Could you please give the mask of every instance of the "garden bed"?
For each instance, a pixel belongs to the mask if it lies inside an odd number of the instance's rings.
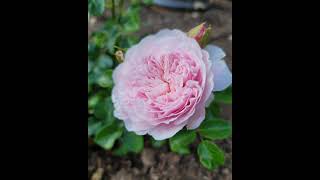
[[[232,156],[231,139],[217,143],[223,148],[226,153],[226,164],[218,169],[211,172],[207,170],[198,163],[197,156],[193,154],[181,156],[169,151],[168,146],[165,146],[159,149],[152,148],[146,141],[146,146],[141,154],[122,157],[113,156],[108,152],[103,151],[97,148],[90,148],[88,151],[88,169],[89,179],[96,174],[103,173],[103,179],[118,180],[167,180],[203,180],[207,179],[224,180],[232,180],[232,165],[231,160]],[[190,148],[194,152],[196,152],[196,146]]]

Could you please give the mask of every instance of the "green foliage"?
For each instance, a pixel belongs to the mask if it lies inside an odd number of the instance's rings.
[[[130,7],[129,7],[120,20],[120,22],[123,26],[123,31],[126,32],[135,32],[135,31],[139,30],[140,26],[140,20],[139,13],[140,7],[138,6],[132,6]]]
[[[123,132],[123,128],[116,123],[112,123],[112,124],[104,126],[97,132],[93,141],[105,149],[107,149],[107,150],[112,148],[116,140],[121,136]]]
[[[171,151],[184,155],[185,154],[189,154],[190,152],[189,148],[188,146],[192,143],[193,143],[196,138],[196,134],[195,131],[189,130],[181,130],[181,131],[176,134],[176,135],[169,139],[169,143]]]
[[[131,0],[131,3],[134,5],[140,5],[138,4],[142,5],[141,4],[147,5],[151,5],[153,2],[153,0]]]
[[[112,79],[112,74],[113,70],[109,69],[107,70],[101,74],[97,80],[98,85],[104,88],[111,88],[113,84]]]
[[[89,14],[96,16],[101,16],[103,13],[105,9],[105,0],[88,0],[88,10]]]
[[[232,130],[231,124],[224,120],[216,118],[217,119],[208,120],[204,121],[198,129],[199,134],[204,137],[213,140],[220,140],[228,138],[231,136]]]
[[[139,12],[142,1],[131,5],[126,9],[123,8],[123,0],[88,0],[88,14],[91,16],[100,16],[104,15],[105,9],[110,9],[112,13],[112,17],[107,17],[107,20],[99,30],[92,33],[88,41],[88,126],[88,136],[92,138],[94,142],[103,148],[108,150],[113,148],[113,147],[117,140],[122,145],[113,153],[120,155],[124,155],[130,152],[137,153],[143,149],[143,136],[139,136],[131,132],[125,131],[122,122],[113,116],[114,107],[111,98],[111,93],[113,85],[112,74],[114,69],[118,63],[115,58],[114,54],[117,46],[126,49],[138,42],[138,38],[131,34],[140,29],[140,23]]]
[[[151,137],[150,140],[151,138],[151,143],[154,148],[159,148],[166,144],[166,140],[156,140]]]
[[[143,136],[137,135],[133,132],[131,132],[125,131],[124,136],[120,139],[121,145],[119,148],[114,151],[115,156],[116,155],[121,155],[119,156],[125,155],[130,152],[137,153],[141,152],[144,146],[144,143]]]
[[[142,0],[144,4],[149,5],[151,5],[153,2],[153,0]]]
[[[118,43],[119,47],[121,47],[123,49],[127,49],[134,45],[134,44],[138,43],[138,38],[134,36],[130,36],[126,37],[121,37],[117,40],[119,40]]]
[[[88,136],[91,136],[97,133],[97,131],[102,127],[102,123],[104,122],[96,120],[94,117],[90,117],[88,121]]]
[[[92,107],[91,111],[89,110],[92,114],[91,116],[89,112],[88,127],[88,136],[94,137],[94,142],[105,149],[111,149],[113,146],[116,140],[121,137],[123,130],[122,124],[118,121],[116,121],[113,115],[113,105],[110,96],[105,98],[98,94],[97,94],[89,98],[89,108]]]
[[[198,146],[197,150],[198,156],[200,161],[203,166],[210,170],[212,170],[216,168],[221,165],[223,165],[225,161],[224,152],[215,144],[208,141],[202,141]]]
[[[197,132],[203,141],[198,145],[197,151],[199,158],[199,160],[203,166],[210,170],[214,170],[219,166],[224,164],[225,159],[224,157],[224,153],[216,144],[204,139],[214,140],[212,141],[226,139],[231,137],[232,133],[232,125],[227,121],[219,118],[221,113],[220,104],[232,104],[232,86],[223,91],[214,93],[214,101],[210,105],[210,106],[206,108],[206,119],[202,122],[200,126],[197,130]]]
[[[219,117],[221,112],[220,105],[216,102],[212,102],[209,107],[206,108],[206,119],[212,119],[216,117]]]
[[[225,90],[220,92],[216,92],[215,95],[215,102],[217,102],[227,104],[232,104],[232,86],[229,87]]]

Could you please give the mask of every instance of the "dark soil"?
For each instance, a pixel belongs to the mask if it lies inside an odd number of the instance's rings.
[[[226,161],[225,166],[211,172],[202,167],[199,163],[197,158],[196,153],[184,156],[180,156],[169,151],[168,146],[165,146],[159,149],[151,148],[146,141],[146,147],[141,154],[136,155],[132,154],[125,157],[119,157],[113,156],[109,153],[97,148],[89,148],[88,153],[88,179],[97,180],[98,179],[105,180],[109,179],[114,180],[204,180],[208,179],[223,180],[232,180],[232,175],[231,160],[232,156],[231,147],[231,139],[217,143],[226,151]],[[193,152],[196,152],[196,146],[191,147]],[[97,176],[101,176],[96,179]]]
[[[110,151],[105,151],[96,146],[90,146],[88,149],[88,179],[95,180],[173,180],[207,180],[211,179],[218,180],[232,180],[232,139],[219,142],[217,143],[226,151],[226,162],[224,166],[211,172],[202,167],[197,159],[196,146],[192,146],[192,154],[184,156],[180,156],[169,151],[168,146],[165,146],[159,149],[155,149],[150,146],[147,139],[144,151],[140,154],[136,155],[132,154],[125,157],[121,157],[113,156]],[[217,6],[205,12],[191,12],[170,10],[157,7],[146,7],[142,9],[141,15],[142,29],[136,34],[141,37],[156,32],[164,28],[177,28],[185,31],[203,22],[211,24],[213,28],[213,32],[211,36],[211,43],[218,45],[226,51],[227,55],[226,59],[230,68],[232,69],[232,1],[226,0],[211,0]],[[222,118],[232,121],[232,106],[222,106]],[[92,26],[88,27],[89,33],[99,25],[99,20]]]

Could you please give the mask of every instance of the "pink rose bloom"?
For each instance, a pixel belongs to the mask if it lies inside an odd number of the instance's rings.
[[[178,30],[169,30],[165,29],[154,35],[147,36],[139,43],[129,49],[126,53],[124,62],[117,66],[113,74],[113,78],[115,85],[112,92],[112,99],[115,109],[114,116],[124,122],[126,129],[140,135],[149,134],[156,140],[161,140],[169,138],[173,136],[185,126],[189,129],[194,129],[198,127],[205,118],[205,108],[213,99],[213,91],[218,90],[223,90],[228,87],[231,83],[232,76],[226,64],[222,59],[225,55],[223,51],[219,48],[211,45],[207,46],[206,50],[201,49],[196,40],[189,37],[183,32]]]

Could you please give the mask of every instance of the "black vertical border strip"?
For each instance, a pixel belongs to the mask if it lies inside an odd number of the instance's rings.
[[[47,89],[50,101],[46,102],[48,106],[46,115],[50,120],[46,123],[49,128],[49,132],[45,132],[50,141],[46,143],[46,150],[49,155],[50,162],[46,162],[49,166],[52,172],[48,176],[55,179],[87,179],[87,135],[87,89],[88,85],[87,72],[87,25],[88,21],[87,6],[87,1],[83,0],[67,0],[69,1],[47,2],[48,12],[45,12],[48,18],[44,20],[49,41],[45,40],[48,44],[46,58],[46,66],[48,71],[43,72],[49,77]]]

